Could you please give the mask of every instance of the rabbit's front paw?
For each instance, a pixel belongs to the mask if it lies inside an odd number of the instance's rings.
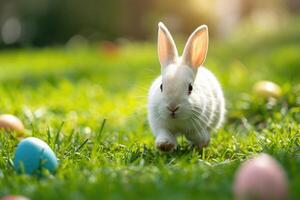
[[[156,148],[160,150],[161,151],[166,152],[170,152],[174,150],[176,146],[176,145],[177,144],[172,141],[166,138],[157,138],[156,143]]]

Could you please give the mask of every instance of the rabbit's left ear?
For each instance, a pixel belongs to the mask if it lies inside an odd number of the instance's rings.
[[[161,21],[158,25],[158,55],[161,66],[164,67],[168,66],[168,65],[176,63],[178,55],[177,49],[173,39],[170,33],[166,27]]]
[[[205,60],[208,48],[208,43],[209,39],[208,38],[208,27],[205,25],[201,25],[203,26],[198,27],[191,35],[188,40],[184,49],[182,57],[182,62],[187,65],[195,69],[202,65]]]

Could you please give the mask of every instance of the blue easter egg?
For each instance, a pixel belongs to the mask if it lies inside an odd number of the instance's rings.
[[[46,169],[50,171],[48,172],[54,173],[56,170],[58,166],[58,162],[56,157],[54,153],[50,147],[43,141],[37,138],[31,137],[24,139],[18,144],[15,154],[14,161],[14,167],[16,171],[20,172],[24,172],[28,174],[40,173],[41,168],[42,169]]]

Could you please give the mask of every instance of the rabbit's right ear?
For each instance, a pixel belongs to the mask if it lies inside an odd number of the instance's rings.
[[[162,22],[159,22],[158,27],[158,55],[161,66],[164,67],[168,66],[169,64],[176,63],[178,55],[177,49],[173,39],[170,33],[166,27]]]
[[[183,52],[182,61],[186,64],[194,69],[196,69],[202,65],[205,60],[207,52],[208,46],[208,39],[209,41],[208,34],[208,27],[205,25],[203,25],[199,27],[192,33],[187,42]]]

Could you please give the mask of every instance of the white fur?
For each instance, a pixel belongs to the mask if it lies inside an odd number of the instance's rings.
[[[177,146],[176,136],[182,134],[194,145],[200,148],[207,146],[210,140],[210,131],[219,128],[222,124],[224,120],[225,110],[225,102],[222,90],[219,83],[213,74],[205,67],[201,66],[205,59],[208,43],[208,31],[206,26],[201,26],[190,36],[183,53],[183,57],[178,57],[176,47],[171,35],[165,26],[159,22],[158,47],[158,53],[161,66],[161,75],[153,83],[149,91],[148,104],[148,120],[153,133],[156,138],[156,145],[160,150],[167,151],[173,150]],[[179,107],[175,112],[175,118],[171,116],[171,109]],[[190,82],[194,88],[189,95],[188,90]],[[160,85],[163,84],[163,90],[161,93]]]

